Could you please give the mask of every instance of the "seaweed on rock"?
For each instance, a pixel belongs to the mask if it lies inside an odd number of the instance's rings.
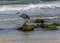
[[[35,22],[38,23],[43,23],[46,22],[42,19],[36,19]]]
[[[50,30],[57,30],[57,26],[60,26],[60,24],[58,23],[48,24],[50,25],[43,23],[46,22],[42,19],[37,19],[34,21],[38,24],[34,25],[30,25],[25,23],[21,28],[18,28],[18,30],[27,31],[34,31],[35,28],[40,28]]]
[[[48,25],[46,24],[38,23],[38,25],[37,23],[35,27],[38,28],[47,28]]]
[[[47,26],[48,30],[57,30],[56,25],[50,24],[49,26],[48,24],[48,28]]]
[[[20,28],[18,28],[18,30],[27,31],[33,31],[35,27],[34,25],[25,25]]]

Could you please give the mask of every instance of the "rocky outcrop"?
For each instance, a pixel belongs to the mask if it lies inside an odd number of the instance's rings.
[[[48,25],[47,29],[50,30],[57,30],[56,25],[51,24],[49,25]]]
[[[34,25],[25,25],[20,28],[18,28],[18,30],[27,31],[33,31],[35,27]]]

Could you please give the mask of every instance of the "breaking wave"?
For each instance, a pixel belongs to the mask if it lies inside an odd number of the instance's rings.
[[[55,15],[59,15],[60,14],[59,10],[60,12],[60,4],[29,4],[25,5],[0,5],[0,14],[10,14],[14,14],[19,11],[19,12],[23,12],[28,14],[31,15],[29,14],[34,15],[32,14],[36,15],[35,14],[37,15],[42,13],[42,14]],[[3,12],[4,12],[5,13],[3,13]]]

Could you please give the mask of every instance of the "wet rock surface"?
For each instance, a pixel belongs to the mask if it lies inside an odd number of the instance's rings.
[[[58,28],[56,27],[60,26],[60,24],[58,23],[54,23],[54,22],[51,24],[44,23],[46,22],[46,21],[42,19],[37,19],[33,21],[35,21],[35,23],[33,24],[28,24],[28,23],[23,26],[19,28],[18,29],[18,30],[27,31],[34,31],[34,29],[45,30],[57,30]],[[34,25],[35,24],[37,25]]]
[[[18,30],[27,31],[33,31],[35,27],[34,25],[24,25],[26,26],[22,26],[21,28],[18,28]]]
[[[57,30],[56,25],[50,24],[52,25],[48,25],[48,28],[47,26],[48,30]]]

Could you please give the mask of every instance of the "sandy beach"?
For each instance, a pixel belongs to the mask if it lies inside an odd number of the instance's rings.
[[[23,37],[24,38],[15,37],[12,37],[8,38],[0,38],[0,43],[60,43],[60,39],[56,38],[31,38],[27,37],[29,38]]]

